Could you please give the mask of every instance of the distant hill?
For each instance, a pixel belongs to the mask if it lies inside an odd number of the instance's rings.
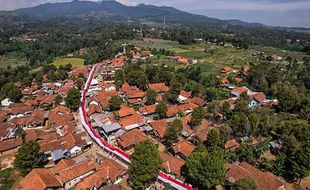
[[[161,6],[163,7],[141,4],[137,6],[127,6],[115,1],[103,1],[99,2],[83,1],[74,0],[73,2],[51,3],[43,4],[35,7],[18,9],[9,13],[29,18],[33,21],[34,19],[42,20],[58,18],[88,18],[92,17],[98,19],[108,19],[111,21],[125,21],[130,20],[144,22],[149,22],[147,21],[163,23],[164,18],[167,23],[190,24],[190,23],[195,24],[201,23],[225,25],[229,24],[233,25],[252,26],[263,26],[263,25],[254,23],[254,24],[236,20],[222,20],[199,15],[192,14],[169,7]]]

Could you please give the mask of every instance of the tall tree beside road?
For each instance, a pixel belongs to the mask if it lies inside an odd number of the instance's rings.
[[[162,161],[157,148],[151,141],[147,140],[136,145],[135,149],[134,147],[134,152],[131,157],[131,163],[129,166],[129,177],[130,181],[132,184],[133,189],[141,190],[147,188],[153,180],[155,180],[158,173],[161,167]]]

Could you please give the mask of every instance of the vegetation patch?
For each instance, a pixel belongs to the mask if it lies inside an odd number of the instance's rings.
[[[71,64],[73,68],[76,68],[84,65],[85,60],[80,58],[56,58],[52,64],[56,66],[57,68],[62,65],[63,66],[68,65],[66,64]]]

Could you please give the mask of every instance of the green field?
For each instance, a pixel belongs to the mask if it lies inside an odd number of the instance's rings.
[[[79,58],[56,58],[52,64],[56,66],[57,68],[62,65],[64,66],[68,64],[71,64],[73,68],[76,68],[84,65],[84,61],[86,60]]]
[[[8,56],[4,58],[0,58],[0,68],[6,69],[9,65],[10,66],[13,68],[18,66],[22,66],[26,64],[27,64],[27,59],[22,57],[20,57],[16,55],[8,55]]]
[[[137,47],[152,48],[156,48],[158,49],[163,48],[174,51],[177,55],[187,57],[192,59],[196,59],[198,62],[195,67],[199,66],[205,74],[218,73],[220,69],[226,66],[230,66],[237,69],[250,64],[248,63],[258,63],[258,59],[251,55],[255,52],[260,50],[264,51],[266,55],[270,55],[275,54],[284,57],[290,56],[294,59],[300,60],[306,55],[299,52],[285,51],[278,49],[269,47],[265,47],[253,46],[246,50],[242,50],[231,47],[218,46],[209,44],[204,44],[182,45],[178,44],[177,42],[165,40],[145,38],[144,40],[133,40],[128,42],[137,46]],[[160,58],[152,58],[153,63],[164,61],[164,59]],[[169,65],[177,67],[182,67],[182,65],[178,65],[178,63],[169,63]],[[207,54],[205,51],[207,48]]]

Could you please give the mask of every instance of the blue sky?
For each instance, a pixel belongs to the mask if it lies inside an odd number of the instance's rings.
[[[238,19],[250,22],[259,22],[267,25],[278,26],[310,27],[310,0],[117,0],[120,2],[129,5],[136,5],[140,3],[151,4],[159,6],[169,6],[193,13],[196,13],[212,17],[223,19]],[[48,2],[54,2],[69,1],[67,0],[0,0],[0,10],[12,10],[17,8],[34,6],[40,4]]]

